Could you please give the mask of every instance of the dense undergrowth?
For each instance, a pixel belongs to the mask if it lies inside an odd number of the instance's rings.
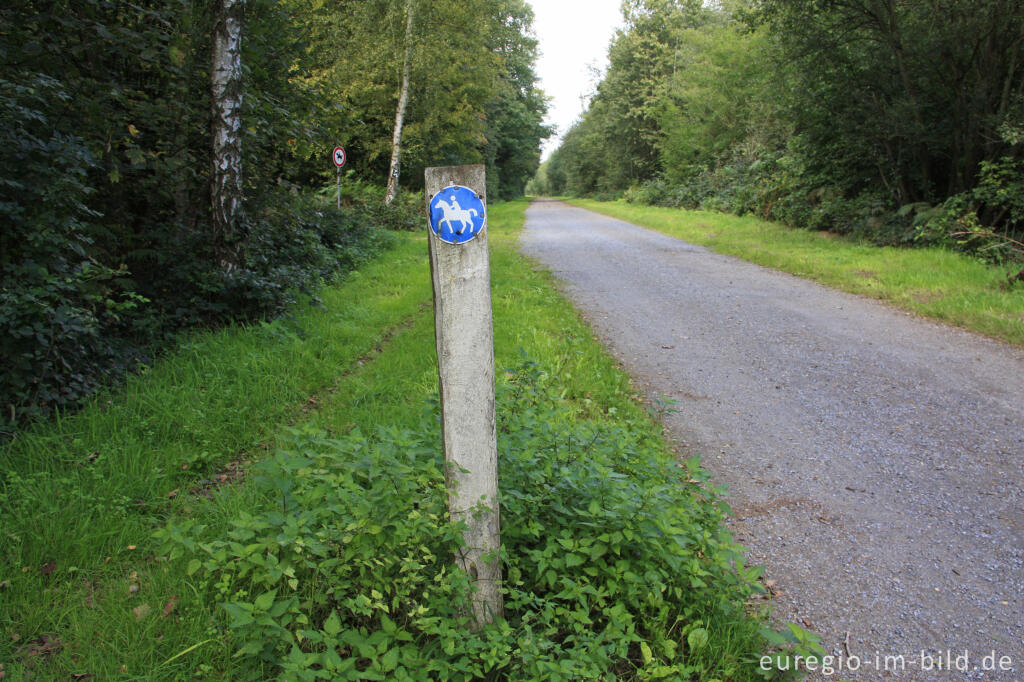
[[[173,523],[159,534],[168,541],[167,554],[187,564],[211,602],[222,602],[246,678],[371,679],[757,679],[764,634],[743,609],[761,571],[743,567],[742,551],[724,531],[718,498],[704,488],[705,478],[696,460],[681,468],[666,452],[649,425],[578,419],[572,406],[561,401],[556,381],[527,361],[501,382],[498,397],[505,619],[474,634],[466,622],[467,584],[450,563],[462,535],[447,518],[436,402],[415,430],[382,428],[369,436],[357,431],[336,439],[311,429],[290,431],[277,453],[257,466],[262,502],[232,520],[226,538],[193,522]]]
[[[102,268],[86,257],[76,259],[74,245],[40,229],[38,219],[15,223],[16,229],[3,240],[19,240],[0,264],[0,354],[6,359],[0,377],[0,428],[9,438],[20,425],[58,409],[75,409],[101,386],[115,384],[178,340],[183,332],[198,327],[212,328],[230,322],[275,318],[303,298],[315,297],[315,291],[394,243],[388,229],[409,229],[413,212],[408,202],[385,208],[372,187],[349,181],[346,190],[346,205],[339,208],[324,198],[282,195],[252,209],[244,265],[230,268],[211,267],[218,257],[203,231],[170,226],[161,234],[149,234],[147,239],[161,244],[160,250],[146,246],[133,251],[119,271]]]
[[[645,205],[726,212],[741,216],[749,214],[795,227],[846,235],[882,246],[941,246],[980,257],[987,262],[1020,268],[1024,261],[1024,165],[1010,158],[982,165],[978,186],[939,203],[917,202],[899,206],[881,194],[862,193],[850,195],[816,178],[793,172],[793,165],[800,162],[795,154],[766,152],[758,160],[735,158],[717,167],[692,174],[686,181],[652,180],[630,188],[620,194],[627,202]],[[1001,215],[1003,229],[986,228],[981,209],[988,215]]]

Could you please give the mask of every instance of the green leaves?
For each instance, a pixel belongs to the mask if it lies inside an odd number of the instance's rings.
[[[792,226],[849,234],[881,244],[939,243],[995,260],[1020,260],[1024,235],[1024,213],[1018,200],[1024,139],[1020,117],[1024,70],[1018,68],[1024,6],[997,0],[938,0],[930,5],[908,2],[769,0],[708,3],[637,0],[623,6],[628,22],[609,47],[609,66],[587,110],[535,178],[534,192],[625,199],[641,203],[757,215]],[[936,11],[947,19],[936,23]]]
[[[452,562],[461,541],[461,527],[448,522],[437,422],[428,416],[416,431],[382,428],[370,437],[357,431],[335,440],[309,427],[282,432],[278,451],[258,465],[255,481],[264,494],[260,507],[235,519],[227,538],[197,538],[182,527],[170,526],[159,534],[184,551],[187,569],[221,601],[239,661],[255,670],[262,660],[283,676],[341,679],[478,678],[490,675],[510,679],[596,679],[631,669],[633,678],[739,678],[733,641],[742,631],[755,648],[765,642],[741,606],[755,590],[742,563],[733,564],[739,549],[721,528],[722,513],[714,496],[690,482],[701,473],[694,462],[680,468],[662,448],[646,415],[612,424],[582,419],[549,376],[527,360],[499,386],[499,468],[502,497],[502,558],[507,619],[474,634],[467,626],[468,582]]]

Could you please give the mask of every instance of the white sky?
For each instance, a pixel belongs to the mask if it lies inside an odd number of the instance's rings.
[[[539,44],[540,55],[536,64],[541,88],[551,99],[545,123],[557,126],[556,135],[548,139],[542,149],[542,157],[546,159],[559,144],[560,138],[585,109],[585,97],[591,94],[596,85],[592,68],[598,69],[603,74],[607,65],[607,48],[616,28],[621,26],[620,0],[527,0],[535,12],[534,28]]]

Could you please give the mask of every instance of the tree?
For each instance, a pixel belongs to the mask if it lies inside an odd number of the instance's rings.
[[[617,192],[659,176],[663,170],[661,149],[664,139],[665,92],[669,81],[680,69],[680,53],[686,33],[707,24],[713,12],[697,0],[629,0],[622,5],[625,27],[616,34],[609,48],[609,66],[584,116],[566,135],[562,146],[564,161],[552,158],[553,169],[565,171],[566,189],[569,193]]]
[[[437,0],[408,27],[413,0],[136,0],[128,4],[103,0],[16,0],[0,4],[0,139],[0,218],[0,346],[11,361],[0,376],[0,404],[5,424],[32,410],[72,406],[101,382],[121,375],[182,328],[277,313],[298,288],[330,275],[355,230],[333,231],[346,217],[312,210],[305,195],[324,181],[334,144],[346,145],[356,173],[384,188],[393,149],[395,116],[403,89],[407,93],[400,148],[404,182],[421,187],[423,165],[493,162],[502,195],[517,190],[541,138],[542,97],[532,86],[530,40],[516,33],[528,30],[522,0]]]
[[[242,36],[245,0],[218,0],[214,26],[211,71],[212,144],[211,200],[213,221],[212,228],[214,240],[222,250],[224,266],[233,267],[239,264],[239,249],[244,240],[244,224],[242,178],[242,128],[241,115],[243,100],[242,71]]]
[[[406,15],[405,44],[400,91],[396,112],[392,142],[392,153],[385,197],[385,203],[390,204],[394,199],[398,191],[398,184],[400,172],[402,141],[402,132],[409,94],[411,66],[413,55],[413,36],[414,4],[413,0],[406,0]]]
[[[723,14],[700,29],[681,30],[672,74],[667,77],[651,110],[661,131],[657,144],[663,175],[669,182],[681,183],[707,169],[712,169],[732,158],[741,147],[759,147],[752,140],[760,123],[772,114],[764,105],[767,88],[767,60],[762,57],[766,48],[763,32],[746,32]]]
[[[779,77],[793,81],[787,106],[800,131],[806,134],[815,154],[813,166],[834,177],[851,193],[881,185],[896,204],[933,201],[970,189],[977,183],[981,162],[995,160],[1012,150],[997,133],[1011,112],[1012,96],[1024,89],[1024,6],[1011,0],[929,0],[923,3],[906,0],[759,0],[755,16],[770,27],[779,47]]]
[[[537,77],[533,67],[537,54],[537,41],[530,34],[533,17],[532,9],[522,0],[502,0],[493,16],[492,28],[489,32],[488,47],[501,57],[504,66],[495,80],[495,92],[484,108],[487,125],[483,150],[487,167],[488,196],[495,200],[522,196],[528,179],[537,171],[539,163],[539,141],[549,136],[552,131],[541,123],[547,108],[547,101],[543,93],[536,87]]]

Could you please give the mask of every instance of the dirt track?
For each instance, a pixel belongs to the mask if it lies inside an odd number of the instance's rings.
[[[734,534],[749,548],[750,563],[764,564],[775,591],[778,618],[812,626],[834,655],[859,657],[860,670],[837,672],[828,679],[1024,680],[1024,352],[965,332],[912,317],[891,307],[725,256],[617,220],[543,199],[529,208],[521,248],[564,282],[566,292],[650,398],[668,397],[679,402],[665,420],[684,452],[699,454],[718,484],[728,484]],[[982,671],[991,653],[1012,659],[1012,670]],[[967,672],[936,670],[939,654],[944,665],[948,649],[955,667],[966,651]]]

